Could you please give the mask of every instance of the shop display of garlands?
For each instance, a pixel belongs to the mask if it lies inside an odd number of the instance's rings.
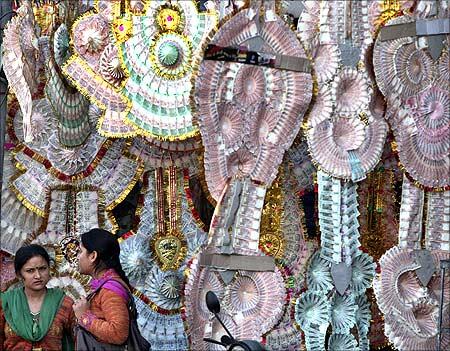
[[[15,251],[27,242],[45,245],[55,261],[50,285],[63,287],[74,298],[87,293],[89,280],[76,271],[79,234],[97,226],[114,232],[121,246],[121,263],[133,286],[141,331],[155,350],[217,350],[220,346],[203,342],[203,337],[218,339],[225,331],[205,306],[205,293],[214,291],[221,302],[220,318],[236,338],[259,340],[269,350],[365,350],[386,348],[402,350],[444,350],[450,347],[450,292],[449,274],[441,276],[440,262],[450,259],[450,93],[449,82],[450,8],[447,1],[395,0],[230,1],[82,0],[13,0],[14,13],[4,29],[1,63],[9,85],[2,177],[0,258],[2,291],[18,285],[12,264]]]

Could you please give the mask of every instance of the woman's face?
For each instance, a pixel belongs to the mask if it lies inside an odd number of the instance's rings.
[[[45,289],[46,285],[50,279],[50,275],[49,266],[46,260],[41,256],[34,256],[27,261],[23,266],[20,271],[20,276],[23,280],[24,286],[27,289],[35,291],[39,291]]]
[[[87,249],[84,247],[82,243],[80,243],[80,248],[78,256],[78,264],[79,272],[82,274],[91,275],[94,271],[95,266],[96,252],[89,253]]]

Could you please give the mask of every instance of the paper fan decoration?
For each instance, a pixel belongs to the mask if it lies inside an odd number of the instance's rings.
[[[39,82],[39,71],[42,66],[39,59],[39,55],[38,38],[36,32],[36,23],[34,18],[32,6],[30,2],[25,2],[17,11],[17,16],[12,17],[6,26],[4,31],[3,52],[2,59],[3,67],[6,77],[12,90],[16,96],[23,114],[23,121],[24,139],[28,142],[32,141],[34,136],[31,130],[32,118],[32,95],[36,92]]]
[[[143,289],[144,294],[154,303],[158,306],[164,309],[171,310],[177,309],[181,307],[181,289],[183,282],[183,276],[181,271],[169,271],[165,272],[160,270],[158,266],[155,265],[148,274]]]
[[[351,116],[359,111],[367,110],[370,100],[371,90],[367,76],[361,72],[359,72],[355,69],[346,67],[339,72],[337,76],[333,81],[332,86],[336,95],[335,99],[336,107],[335,111],[337,115],[347,116]]]
[[[10,160],[10,151],[5,150],[5,160],[3,170],[3,181],[1,195],[1,202],[2,206],[0,227],[1,231],[0,249],[13,255],[33,233],[37,232],[43,223],[42,217],[33,212],[23,205],[12,190],[8,189],[8,183],[14,175],[16,171],[14,166]]]
[[[437,319],[438,305],[424,298],[414,305],[413,312],[417,319],[417,325],[414,329],[409,325],[405,324],[401,319],[396,316],[391,315],[385,317],[385,333],[396,348],[407,350],[435,350],[437,339]],[[443,309],[443,319],[442,328],[450,326],[449,315],[449,310],[448,306]],[[450,338],[447,333],[442,333],[441,348],[446,349],[450,344]]]
[[[63,22],[54,33],[53,48],[54,56],[56,64],[60,67],[65,63],[70,56],[70,46],[69,44],[70,40],[70,36],[66,26]]]
[[[159,313],[139,298],[135,296],[136,309],[138,313],[138,317],[137,322],[142,336],[148,340],[151,344],[153,349],[164,351],[179,350],[184,350],[188,349],[188,342],[186,333],[184,327],[184,323],[180,314],[168,314],[164,315]]]
[[[306,332],[311,333],[315,332],[314,326],[328,325],[331,314],[331,306],[325,294],[310,291],[301,295],[301,297],[297,300],[295,308],[295,318],[300,327]]]
[[[388,100],[393,100],[396,96],[405,99],[417,93],[430,86],[436,74],[436,68],[432,58],[424,49],[418,48],[413,37],[404,37],[396,39],[381,41],[380,34],[376,41],[374,49],[373,58],[376,80],[381,91]],[[383,30],[388,31],[391,26],[410,23],[413,19],[408,16],[403,16],[389,21]]]
[[[350,286],[353,291],[353,293],[357,296],[363,293],[372,285],[372,281],[374,277],[376,265],[373,261],[372,257],[365,253],[361,253],[361,254],[354,258],[352,262],[352,278]]]
[[[205,149],[205,169],[207,184],[212,196],[217,200],[222,192],[227,179],[237,174],[249,174],[251,178],[267,184],[271,183],[276,175],[276,166],[281,160],[283,153],[288,149],[299,129],[302,116],[305,112],[311,97],[311,78],[309,73],[284,70],[240,63],[206,59],[201,64],[195,87],[195,100],[198,111],[198,121]],[[228,20],[215,35],[210,45],[221,47],[252,47],[252,43],[258,36],[264,43],[262,49],[268,55],[285,55],[305,58],[304,51],[294,34],[286,26],[283,21],[273,13],[274,21],[263,22],[260,28],[254,25],[256,14],[255,9],[245,9]],[[242,166],[236,165],[236,158],[240,159]],[[241,124],[245,128],[239,132]],[[249,167],[239,173],[244,166]]]
[[[315,44],[312,48],[312,54],[316,76],[320,87],[329,82],[334,78],[338,71],[340,60],[338,47],[336,45],[322,44],[318,45],[315,41]],[[331,84],[331,87],[328,87],[328,89],[332,88],[335,84]],[[352,88],[347,90],[352,90]]]
[[[47,158],[56,169],[63,173],[70,175],[82,172],[92,163],[105,139],[96,133],[90,135],[86,141],[80,146],[68,148],[61,144],[57,134],[55,132],[48,138],[47,154]]]
[[[38,99],[33,101],[31,127],[31,132],[34,139],[26,144],[29,145],[35,150],[39,152],[43,150],[47,145],[47,141],[54,131],[58,122],[48,99]],[[20,142],[24,142],[23,125],[22,123],[23,115],[20,109],[14,117],[13,122],[14,134]]]
[[[283,313],[284,308],[280,298],[286,294],[281,274],[278,270],[274,273],[270,272],[253,272],[239,271],[233,282],[229,285],[230,309],[232,313],[242,314],[244,318],[241,322],[244,324],[251,320],[256,320],[255,327],[259,329],[251,331],[255,335],[265,334],[274,325],[278,322]]]
[[[369,341],[368,337],[369,329],[371,325],[372,312],[371,311],[371,304],[367,298],[366,294],[362,294],[355,299],[355,301],[357,306],[357,310],[355,316],[358,333],[359,345],[361,350],[366,349],[364,350],[369,350]]]
[[[450,92],[437,86],[432,86],[416,96],[409,99],[406,101],[408,108],[404,113],[398,110],[392,113],[397,114],[397,123],[399,123],[399,127],[394,129],[394,134],[396,139],[400,161],[405,167],[407,173],[424,186],[436,188],[448,186],[450,183],[450,176],[448,172],[450,165],[450,156],[448,151],[450,147],[450,129],[449,125],[450,107]]]
[[[350,295],[342,296],[336,292],[333,297],[331,301],[331,323],[334,333],[339,333],[348,334],[350,329],[354,326],[356,322],[355,315],[357,308],[354,296]]]
[[[350,333],[346,334],[341,334],[333,333],[330,337],[328,341],[328,351],[349,351],[356,350],[358,347],[355,337],[351,334]]]
[[[411,303],[427,296],[427,290],[421,286],[419,281],[413,272],[420,266],[414,262],[411,256],[410,250],[401,250],[396,246],[387,251],[380,260],[381,274],[379,278],[374,281],[374,290],[378,305],[381,311],[386,315],[393,313],[397,314],[401,313],[402,319],[411,326],[415,325],[415,318],[410,309]]]
[[[325,294],[329,292],[333,287],[333,283],[331,275],[330,267],[330,263],[320,257],[320,252],[318,251],[312,256],[310,260],[309,265],[307,272],[307,283],[309,291],[316,291]]]
[[[308,142],[313,158],[324,171],[338,178],[351,179],[355,181],[363,179],[369,171],[375,167],[381,156],[387,131],[387,126],[385,122],[381,120],[377,120],[367,125],[358,119],[352,118],[338,118],[333,122],[327,119],[308,131]]]
[[[150,271],[152,262],[149,242],[146,238],[140,235],[134,235],[120,243],[120,248],[121,246],[120,258],[123,269],[129,279],[131,284],[136,287],[141,286],[149,272]]]
[[[317,96],[315,96],[315,100],[308,114],[308,124],[310,127],[314,127],[322,122],[331,118],[334,108],[334,96],[335,92],[334,87],[330,87],[327,85],[321,85],[318,92]]]
[[[108,44],[103,51],[100,58],[99,70],[105,80],[114,86],[120,86],[123,81],[126,77],[125,71],[121,64],[119,56],[119,51],[117,47],[112,44]]]
[[[301,14],[299,18],[297,28],[298,34],[306,46],[311,49],[311,43],[317,43],[317,38],[319,34],[320,18],[320,3],[313,1],[304,1],[303,3],[304,9]]]

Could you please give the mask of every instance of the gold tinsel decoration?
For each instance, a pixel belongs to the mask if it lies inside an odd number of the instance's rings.
[[[260,228],[260,233],[259,246],[263,252],[277,259],[281,259],[283,256],[286,244],[282,231],[282,226],[283,204],[284,197],[282,188],[282,184],[284,179],[283,169],[280,168],[278,175],[266,193],[265,202],[262,213]]]

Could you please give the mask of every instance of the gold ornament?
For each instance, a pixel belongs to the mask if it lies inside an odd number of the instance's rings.
[[[156,255],[156,257],[158,264],[163,271],[170,270],[177,270],[181,264],[184,260],[187,254],[187,243],[185,239],[183,234],[178,231],[174,231],[168,234],[162,233],[156,234],[152,240],[151,246],[153,251]]]

